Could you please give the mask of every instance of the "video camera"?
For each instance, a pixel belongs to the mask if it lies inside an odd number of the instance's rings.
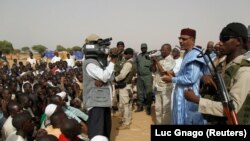
[[[85,56],[85,59],[92,58],[98,58],[98,57],[107,55],[109,51],[109,47],[108,47],[110,44],[110,40],[111,42],[112,38],[107,38],[105,39],[99,39],[96,41],[91,41],[83,45],[83,52]]]
[[[112,39],[112,37],[104,39],[102,39],[98,40],[97,43],[101,46],[108,46],[112,43],[110,42]]]
[[[96,59],[103,67],[107,66],[107,59],[109,51],[109,47],[108,47],[111,43],[109,42],[113,39],[111,38],[108,38],[104,39],[99,39],[95,41],[91,41],[84,44],[83,47],[83,52],[86,60],[87,59],[92,58],[92,59]]]
[[[160,60],[162,58],[161,55],[161,51],[159,50],[150,50],[152,51],[148,51],[147,53],[150,59],[151,58],[156,57],[157,60]]]
[[[158,50],[152,50],[147,52],[149,55],[149,57],[156,57],[161,56],[161,52]]]

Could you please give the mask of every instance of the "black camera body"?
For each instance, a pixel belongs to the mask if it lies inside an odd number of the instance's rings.
[[[93,58],[91,59],[96,59],[101,65],[103,67],[107,66],[107,59],[109,51],[109,47],[108,47],[110,44],[110,40],[111,42],[112,38],[108,38],[104,39],[100,39],[96,41],[91,41],[83,45],[83,51],[85,58],[86,59]]]
[[[101,46],[109,46],[111,43],[112,37],[104,39],[102,39],[98,40],[97,43],[98,44]]]
[[[108,38],[106,39],[100,39],[96,41],[90,41],[90,42],[83,45],[83,52],[85,56],[85,59],[92,58],[97,58],[101,56],[106,55],[108,54],[110,42],[112,39],[113,38]]]

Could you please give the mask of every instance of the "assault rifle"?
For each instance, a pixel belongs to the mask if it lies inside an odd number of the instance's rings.
[[[207,65],[208,66],[210,61],[213,70],[213,72],[209,66],[208,68],[213,78],[213,79],[216,83],[217,94],[218,94],[221,101],[223,105],[223,109],[225,113],[228,120],[229,124],[234,125],[238,125],[238,119],[235,110],[235,106],[234,108],[233,102],[229,97],[229,96],[224,80],[221,75],[217,70],[209,54],[210,54],[207,50],[204,54],[201,50],[201,54],[197,56],[199,57],[203,57]],[[206,57],[207,55],[207,59]]]

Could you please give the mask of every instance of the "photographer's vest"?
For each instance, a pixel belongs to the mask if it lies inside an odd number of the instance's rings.
[[[248,60],[242,59],[241,63],[237,63],[237,64],[231,66],[225,70],[224,76],[223,78],[228,91],[229,92],[231,88],[234,83],[234,78],[236,74],[240,68],[241,67],[250,67],[250,62]],[[237,114],[238,118],[239,124],[250,124],[250,95],[249,92],[241,108]],[[221,72],[222,67],[218,67],[218,71]]]
[[[83,63],[83,88],[84,86],[83,95],[83,102],[86,107],[86,108],[97,107],[111,107],[111,94],[110,90],[109,85],[110,82],[105,83],[104,85],[100,87],[96,87],[95,84],[95,79],[89,76],[86,70],[86,66],[90,63],[92,63],[96,65],[101,67],[98,61],[94,59],[85,59]]]
[[[123,67],[125,63],[127,63],[127,62],[132,64],[132,66],[131,70],[123,80],[120,80],[126,83],[124,84],[131,84],[133,77],[134,76],[136,72],[136,68],[135,64],[132,60],[128,60],[124,63],[123,63],[120,70],[119,69],[119,73],[118,71],[116,76],[120,74],[120,72]]]

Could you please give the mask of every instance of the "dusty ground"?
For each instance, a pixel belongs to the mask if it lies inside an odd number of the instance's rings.
[[[111,141],[150,141],[150,132],[151,124],[153,124],[155,120],[154,110],[154,107],[152,107],[152,113],[150,117],[148,114],[147,116],[145,111],[137,113],[133,112],[132,115],[132,123],[130,127],[130,129],[122,130],[116,130],[116,127],[118,127],[119,115],[118,117],[114,116],[113,115],[112,124]]]

